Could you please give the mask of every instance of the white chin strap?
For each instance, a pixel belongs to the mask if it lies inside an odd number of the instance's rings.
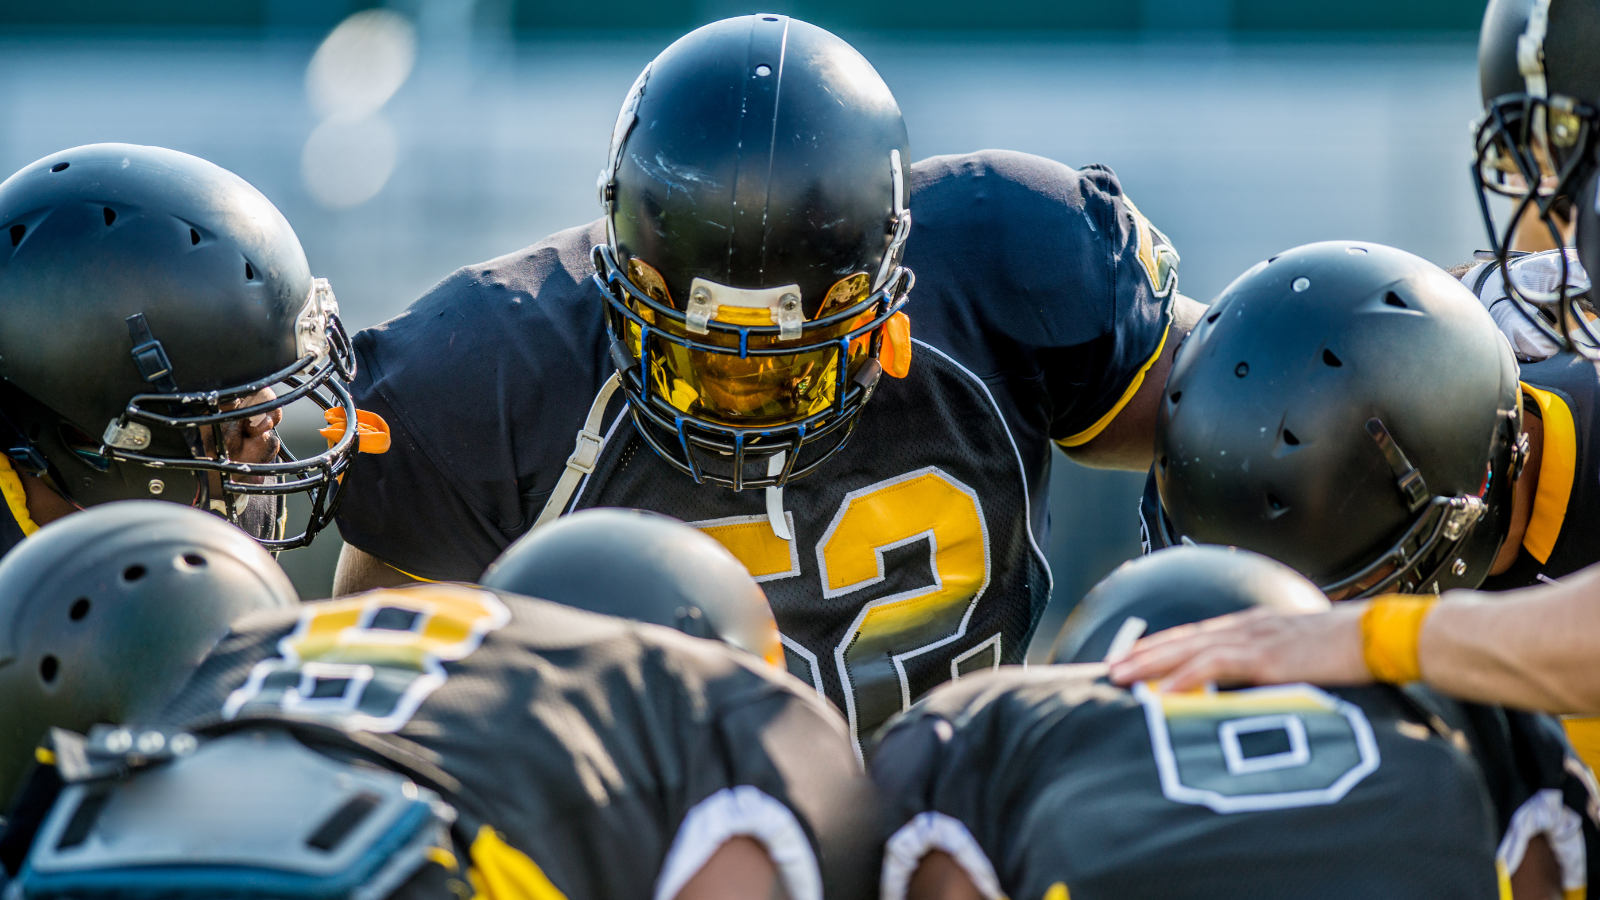
[[[772,528],[776,536],[785,541],[793,541],[793,536],[789,528],[783,507],[782,486],[766,487],[765,494],[767,515]],[[786,461],[787,451],[782,451],[769,458],[767,472],[768,477],[775,477],[781,473]]]

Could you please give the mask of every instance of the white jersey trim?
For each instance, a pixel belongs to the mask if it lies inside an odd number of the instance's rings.
[[[941,812],[922,812],[896,831],[887,841],[880,885],[880,900],[905,900],[911,879],[927,853],[937,850],[945,852],[957,862],[986,900],[1004,900],[997,875],[990,860],[962,822]]]
[[[1010,445],[1017,463],[1025,509],[1025,529],[1031,546],[1044,568],[1047,578],[1047,586],[1053,593],[1053,574],[1046,556],[1039,546],[1032,529],[1031,500],[1025,465],[1005,417],[985,382],[969,369],[941,350],[916,338],[911,338],[914,344],[938,355],[974,381],[988,400]]]
[[[762,844],[779,872],[790,900],[822,900],[822,879],[814,851],[794,813],[785,805],[753,786],[740,785],[719,790],[691,809],[680,826],[658,876],[653,896],[654,900],[673,900],[725,842],[736,837],[751,837]]]
[[[1540,834],[1545,835],[1560,868],[1563,890],[1567,892],[1587,888],[1587,871],[1586,848],[1580,815],[1565,805],[1562,793],[1554,788],[1540,789],[1514,812],[1508,829],[1497,850],[1497,860],[1502,863],[1507,873],[1515,873],[1523,861],[1529,842]]]

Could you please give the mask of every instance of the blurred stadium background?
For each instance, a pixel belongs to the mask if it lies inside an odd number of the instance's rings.
[[[1464,260],[1483,240],[1468,179],[1468,125],[1478,109],[1473,43],[1484,0],[1122,0],[1013,0],[1009,2],[846,0],[619,0],[593,5],[535,0],[402,0],[385,6],[324,0],[0,0],[0,172],[7,173],[57,149],[104,140],[157,144],[197,154],[241,174],[277,203],[298,231],[316,274],[331,278],[351,331],[391,318],[452,269],[509,252],[598,215],[593,186],[618,105],[639,69],[675,36],[709,20],[753,11],[791,12],[850,38],[880,70],[904,107],[915,157],[997,147],[1033,152],[1073,164],[1106,163],[1183,254],[1180,289],[1204,302],[1252,263],[1288,246],[1319,239],[1358,238],[1398,245],[1445,265]],[[1144,475],[1088,471],[1058,457],[1052,488],[1053,528],[1048,547],[1057,587],[1034,656],[1089,586],[1140,548],[1136,506]],[[340,541],[334,533],[281,559],[306,597],[326,595]],[[286,428],[293,446],[320,444],[309,419],[296,416]]]

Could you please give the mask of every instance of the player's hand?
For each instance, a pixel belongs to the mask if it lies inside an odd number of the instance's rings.
[[[1111,681],[1124,686],[1138,681],[1161,680],[1163,690],[1181,691],[1200,687],[1209,682],[1226,685],[1256,685],[1305,682],[1329,686],[1366,684],[1372,681],[1363,654],[1360,621],[1366,603],[1345,603],[1328,612],[1307,614],[1255,609],[1167,630],[1140,640],[1129,654],[1110,666]]]

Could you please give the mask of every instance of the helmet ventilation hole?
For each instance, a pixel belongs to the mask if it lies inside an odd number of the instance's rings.
[[[1268,507],[1275,511],[1281,511],[1285,508],[1282,502],[1275,494],[1268,492],[1265,497]]]
[[[1322,359],[1325,364],[1331,367],[1342,367],[1342,361],[1330,350],[1324,349],[1322,355]]]
[[[1395,293],[1391,291],[1386,293],[1384,300],[1384,304],[1394,307],[1404,309],[1408,308],[1407,304]]]
[[[1282,437],[1285,444],[1293,446],[1298,446],[1301,442],[1292,432],[1285,428],[1282,433]]]
[[[70,166],[70,162],[62,162],[53,166],[50,170],[53,173],[58,173],[64,171]]]
[[[1216,310],[1206,317],[1206,321],[1213,324],[1220,315],[1220,310]]]
[[[23,224],[18,224],[12,226],[9,230],[12,246],[15,247],[19,245],[27,230],[27,226]]]
[[[255,276],[252,265],[246,260],[245,267],[245,276],[247,280],[254,280]]]
[[[1168,457],[1164,453],[1159,459],[1158,464],[1159,468],[1163,471],[1167,468],[1168,462]]]
[[[196,568],[205,566],[207,562],[203,556],[195,553],[184,554],[181,558],[183,563],[190,567]]]
[[[1169,397],[1170,402],[1175,404],[1179,402],[1183,392],[1181,391],[1174,391]]]
[[[72,605],[69,611],[69,618],[73,621],[80,621],[85,618],[90,610],[91,603],[89,599],[85,597],[79,597]]]
[[[47,684],[53,683],[56,679],[59,672],[59,662],[54,655],[45,655],[40,662],[39,671],[41,679]]]
[[[103,207],[103,216],[106,226],[111,226],[116,219],[117,214],[114,210],[108,207]]]
[[[198,245],[201,239],[200,235],[196,229],[192,228],[190,229],[191,245]]]
[[[141,579],[147,572],[146,568],[142,565],[135,564],[125,569],[122,576],[125,581],[132,582]]]
[[[1247,376],[1249,372],[1249,365],[1245,362],[1239,362],[1234,371],[1235,377],[1243,378]]]

